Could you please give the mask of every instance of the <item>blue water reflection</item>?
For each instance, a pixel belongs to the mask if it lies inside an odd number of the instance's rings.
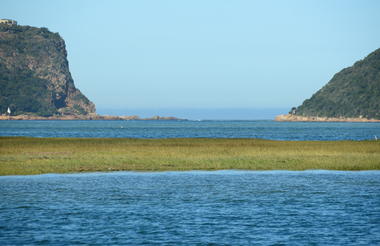
[[[97,173],[61,175],[54,174],[31,176],[16,176],[0,177],[0,245],[7,245],[152,245],[340,245],[380,245],[380,171],[352,172],[316,171],[293,172],[289,171],[230,171],[200,172],[187,172],[138,173],[131,172]]]
[[[91,138],[95,137],[124,138],[258,138],[278,140],[359,140],[380,138],[380,123],[350,123],[346,122],[340,123],[327,122],[323,123],[319,122],[286,122],[264,121],[0,121],[0,136],[22,136],[45,137],[87,137]]]

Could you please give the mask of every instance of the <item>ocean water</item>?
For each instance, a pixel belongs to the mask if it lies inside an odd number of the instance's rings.
[[[118,138],[257,138],[277,140],[362,140],[380,138],[380,123],[353,123],[345,122],[341,123],[325,122],[279,122],[262,120],[260,121],[0,121],[0,136],[21,136],[44,137],[76,137],[97,138],[101,137]]]
[[[197,245],[380,245],[380,171],[349,172],[329,171],[304,171],[300,172],[282,171],[222,171],[210,172],[192,171],[190,172],[174,172],[146,173],[126,172],[24,176],[0,176],[0,245]]]

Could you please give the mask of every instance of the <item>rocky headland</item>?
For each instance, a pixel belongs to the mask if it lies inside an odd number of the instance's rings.
[[[380,49],[377,49],[362,60],[360,60],[350,67],[346,68],[335,74],[331,80],[322,88],[315,93],[311,98],[304,101],[302,105],[292,108],[288,115],[281,115],[275,118],[278,121],[333,121],[339,122],[343,121],[360,122],[380,122]]]
[[[45,117],[90,115],[95,113],[95,105],[75,87],[69,68],[65,43],[58,33],[51,32],[46,28],[40,28],[17,25],[16,22],[0,23],[0,114],[23,115],[45,116]]]
[[[96,114],[95,105],[83,94],[75,86],[69,68],[65,43],[58,33],[54,33],[45,28],[41,28],[17,25],[16,21],[8,20],[0,23],[0,120],[185,120],[174,117],[169,117],[155,116],[148,118],[141,118],[138,116],[116,116],[100,115]]]

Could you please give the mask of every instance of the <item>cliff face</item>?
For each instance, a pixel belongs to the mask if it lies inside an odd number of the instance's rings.
[[[309,99],[305,100],[301,106],[292,109],[291,114],[298,116],[321,117],[342,117],[347,118],[352,117],[374,119],[380,119],[380,49],[377,49],[364,59],[357,62],[352,66],[344,69],[333,76],[333,77],[323,88],[318,91]]]
[[[75,86],[69,70],[65,43],[58,33],[52,33],[48,29],[5,24],[0,24],[0,114],[4,114],[9,106],[13,115],[22,114],[31,114],[43,116],[58,115],[84,115],[95,113],[95,105],[84,96]]]

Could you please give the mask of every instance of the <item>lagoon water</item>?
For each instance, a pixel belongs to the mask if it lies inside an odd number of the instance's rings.
[[[116,137],[125,138],[259,138],[277,140],[362,140],[380,138],[380,123],[354,123],[344,122],[340,123],[326,122],[278,122],[267,120],[259,121],[0,121],[0,136],[21,136],[44,137],[84,137],[88,138],[107,137],[112,138]]]
[[[0,176],[0,245],[380,245],[380,171],[347,172],[327,171],[303,171],[299,172],[281,171],[224,171],[208,172],[193,171],[189,172],[170,172],[146,173],[126,172],[22,176]],[[357,140],[380,138],[380,123],[317,123],[258,121],[0,121],[0,136],[69,137],[186,138],[190,137],[233,138],[259,138],[281,140]]]
[[[349,172],[329,171],[304,171],[300,172],[280,171],[222,171],[208,172],[193,171],[191,172],[174,172],[146,173],[126,172],[23,176],[10,176],[0,177],[0,245],[380,245],[380,171]]]

